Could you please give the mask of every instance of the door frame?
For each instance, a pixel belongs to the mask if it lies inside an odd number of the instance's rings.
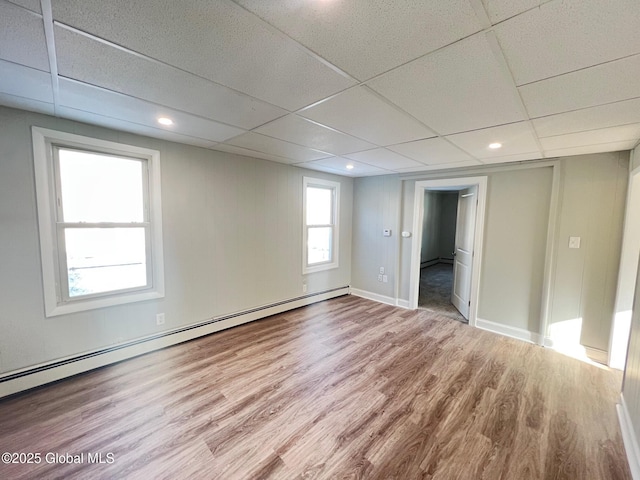
[[[420,276],[420,256],[422,241],[422,235],[424,208],[424,200],[425,190],[460,190],[477,185],[478,204],[476,211],[474,239],[474,251],[472,263],[469,317],[469,326],[476,326],[480,279],[480,270],[482,262],[486,199],[487,191],[487,176],[476,176],[474,177],[464,177],[416,181],[415,186],[413,220],[413,238],[411,254],[410,276],[409,309],[418,309],[418,303]]]

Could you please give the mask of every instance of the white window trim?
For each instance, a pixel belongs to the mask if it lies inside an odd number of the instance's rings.
[[[33,126],[32,130],[37,207],[45,307],[45,315],[49,317],[142,301],[164,298],[164,272],[162,230],[160,155],[158,151],[46,129]],[[52,144],[98,151],[113,154],[146,159],[148,168],[151,245],[152,275],[150,288],[131,292],[118,292],[98,297],[79,299],[63,303],[60,288],[59,266],[56,235],[55,192],[55,182]]]
[[[338,268],[339,264],[339,225],[340,193],[340,183],[327,180],[309,177],[303,177],[303,219],[302,224],[303,230],[302,273],[306,274]],[[307,243],[308,237],[308,229],[306,220],[307,190],[307,186],[318,186],[333,189],[334,194],[333,203],[334,210],[333,215],[332,257],[332,261],[318,264],[308,265],[307,257],[308,253]]]

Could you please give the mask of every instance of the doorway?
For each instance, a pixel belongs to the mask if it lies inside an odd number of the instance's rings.
[[[430,266],[451,263],[450,267],[442,266],[438,268],[443,272],[431,272],[440,275],[441,288],[446,282],[442,274],[450,269],[450,294],[444,293],[442,288],[438,293],[441,302],[448,296],[450,303],[474,327],[476,322],[483,234],[487,177],[469,177],[465,178],[420,181],[416,182],[413,225],[414,239],[412,246],[411,262],[410,295],[409,308],[418,309],[421,295],[421,279],[424,287],[428,289],[430,284],[425,275],[421,275],[423,268],[427,271]],[[455,241],[448,258],[444,250],[439,251],[444,254],[442,262],[440,256],[429,265],[429,255],[433,248],[424,252],[423,247],[433,243],[433,239],[422,238],[429,226],[426,222],[433,221],[425,216],[425,209],[430,207],[427,200],[428,196],[439,192],[457,196],[456,210]]]
[[[418,303],[418,308],[459,321],[467,323],[467,320],[455,306],[452,300],[454,281],[454,260],[456,253],[456,227],[458,212],[458,191],[448,191],[425,189],[424,196],[423,222],[420,261],[420,277]]]

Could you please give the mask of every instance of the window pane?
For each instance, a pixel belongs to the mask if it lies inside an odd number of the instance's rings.
[[[145,245],[145,228],[70,228],[65,230],[65,236],[69,285],[69,297],[147,286],[147,279]]]
[[[331,261],[332,255],[332,237],[333,227],[310,227],[308,230],[308,236],[307,251],[308,257],[307,261],[309,265]]]
[[[307,225],[325,225],[332,224],[332,205],[333,191],[331,188],[307,187],[306,206],[306,217]]]
[[[79,151],[58,149],[63,211],[63,222],[144,222],[143,182],[143,161]]]

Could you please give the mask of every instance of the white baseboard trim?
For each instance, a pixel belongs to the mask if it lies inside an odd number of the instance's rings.
[[[478,328],[509,337],[528,342],[538,344],[540,339],[540,334],[516,327],[501,324],[478,318],[476,320],[476,327]]]
[[[397,306],[396,299],[386,296],[367,291],[358,289],[352,287],[350,290],[351,294],[359,297],[390,305]]]
[[[604,365],[608,365],[608,353],[607,351],[585,346],[581,345],[576,345],[576,349],[581,349],[588,358],[593,361]],[[545,337],[544,339],[543,346],[549,348],[553,349],[562,353],[567,353],[566,345],[556,342],[550,337]],[[568,350],[571,351],[574,347],[570,345]]]
[[[608,360],[608,352],[604,350],[594,348],[585,346],[585,351],[588,357],[594,361],[602,364],[607,366]]]
[[[396,305],[399,307],[407,309],[410,309],[410,305],[408,300],[401,299],[397,299],[396,301]]]
[[[0,398],[33,388],[68,377],[180,343],[269,316],[329,299],[349,294],[349,287],[340,287],[333,289],[307,295],[244,311],[212,318],[205,321],[114,345],[109,347],[10,372],[0,375]]]
[[[627,458],[632,477],[635,480],[640,480],[640,449],[631,418],[622,393],[620,394],[620,403],[616,405],[621,431]]]

